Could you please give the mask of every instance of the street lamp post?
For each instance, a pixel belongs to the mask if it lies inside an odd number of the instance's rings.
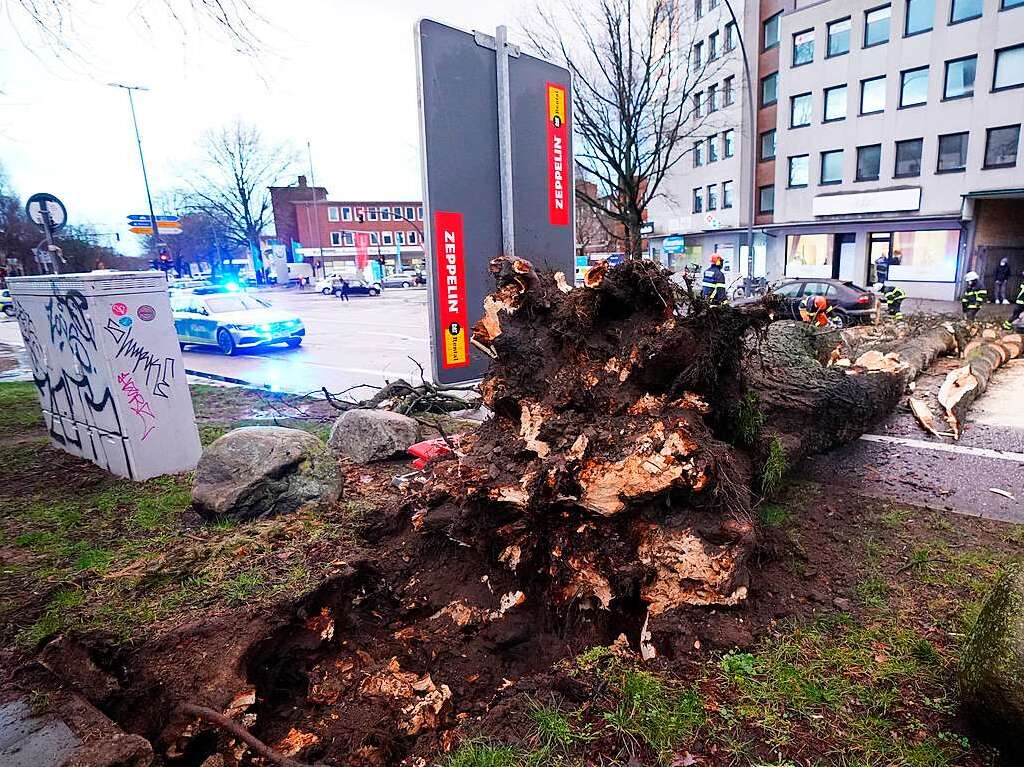
[[[158,245],[159,233],[150,190],[139,129],[134,104],[133,91],[149,91],[148,87],[134,86],[118,83],[108,83],[109,86],[123,89],[128,93],[130,108],[139,154],[152,230],[152,246],[155,255],[158,251]]]

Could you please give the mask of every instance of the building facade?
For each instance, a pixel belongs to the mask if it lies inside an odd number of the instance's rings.
[[[955,299],[966,271],[977,270],[984,280],[1003,256],[1009,259],[1017,276],[1024,267],[1024,174],[1018,159],[1024,115],[1024,0],[863,0],[764,0],[741,21],[753,72],[757,123],[751,132],[746,109],[733,116],[746,150],[756,154],[752,185],[740,162],[718,168],[735,175],[738,200],[755,200],[754,236],[755,270],[773,280],[786,276],[822,276],[871,285],[881,274],[916,298]],[[690,219],[677,228],[687,242],[686,260],[704,264],[715,249],[728,258],[745,244],[745,209],[721,217],[709,233],[706,205],[696,193],[707,186],[707,168],[684,164],[667,185],[667,197],[676,200],[691,194]],[[675,223],[660,209],[652,217],[660,234],[659,218]],[[674,266],[672,255],[662,254],[666,264]]]
[[[295,187],[271,187],[271,194],[277,238],[282,244],[287,243],[288,259],[294,261],[312,261],[318,273],[322,275],[356,272],[361,240],[365,244],[367,258],[380,263],[387,273],[403,270],[425,270],[423,205],[420,201],[394,200],[362,201],[328,199],[326,189],[308,187],[301,175]]]

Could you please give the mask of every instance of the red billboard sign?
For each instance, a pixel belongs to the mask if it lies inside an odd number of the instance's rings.
[[[469,366],[468,314],[462,214],[455,212],[437,211],[434,216],[435,226],[435,244],[437,304],[439,308],[440,336],[443,340],[442,345],[443,352],[440,362],[444,370]]]
[[[356,264],[357,268],[361,271],[368,265],[368,251],[370,243],[370,238],[369,233],[365,232],[355,232]]]
[[[568,226],[570,222],[569,207],[573,196],[566,191],[566,181],[570,177],[565,164],[569,156],[569,138],[567,120],[566,88],[559,84],[548,82],[546,88],[549,212],[550,224],[557,226]]]

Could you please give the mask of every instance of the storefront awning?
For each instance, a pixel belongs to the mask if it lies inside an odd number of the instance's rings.
[[[1018,188],[1014,189],[1007,189],[976,191],[967,193],[961,196],[967,199],[984,199],[1007,198],[1024,198],[1024,188]]]

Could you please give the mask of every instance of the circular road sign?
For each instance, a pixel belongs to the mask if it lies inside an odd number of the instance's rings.
[[[26,212],[29,218],[41,229],[45,229],[43,212],[44,207],[49,215],[51,231],[61,230],[65,226],[67,219],[67,211],[62,202],[56,196],[46,193],[36,193],[29,198],[26,204]]]

